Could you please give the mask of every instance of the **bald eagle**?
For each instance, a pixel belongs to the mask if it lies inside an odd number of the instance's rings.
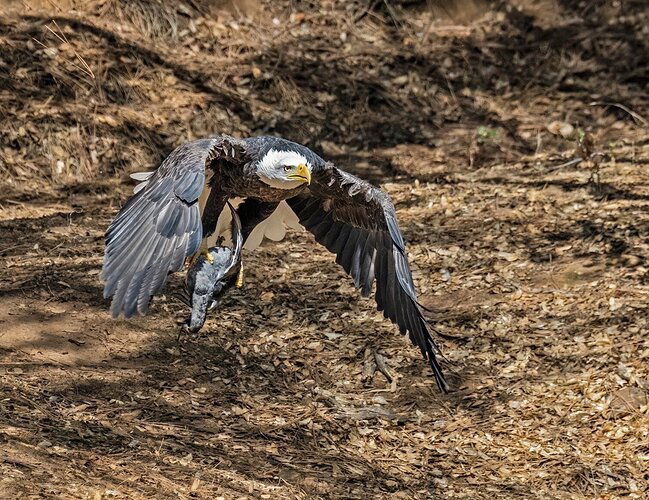
[[[248,248],[257,226],[265,226],[265,234],[275,239],[282,237],[283,223],[279,230],[270,223],[274,217],[290,224],[292,217],[315,236],[315,240],[337,255],[336,260],[352,278],[364,297],[369,296],[376,279],[375,299],[379,310],[409,336],[430,364],[439,388],[444,391],[448,389],[437,357],[438,349],[432,338],[417,297],[393,203],[385,192],[358,178],[337,168],[304,146],[281,138],[264,136],[239,139],[226,135],[217,135],[181,145],[170,154],[156,171],[139,177],[143,181],[109,226],[105,238],[106,245],[102,274],[105,298],[112,297],[111,312],[113,317],[146,314],[152,296],[161,291],[169,273],[181,270],[186,259],[199,251],[202,242],[219,231],[221,213],[230,199],[244,199],[237,207],[243,241]]]

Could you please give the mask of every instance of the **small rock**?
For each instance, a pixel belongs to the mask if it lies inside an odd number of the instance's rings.
[[[58,53],[58,49],[54,47],[49,47],[45,49],[44,48],[43,52],[45,55],[51,58],[55,57]]]
[[[637,387],[627,386],[615,392],[609,404],[609,408],[614,411],[623,413],[635,411],[649,404],[649,397],[647,392]]]
[[[641,262],[641,258],[639,256],[628,254],[624,254],[626,255],[622,255],[622,259],[625,264],[629,267],[634,267],[638,266]]]
[[[565,138],[570,138],[574,133],[574,127],[570,124],[565,122],[559,121],[554,121],[547,125],[548,131],[555,135],[561,136]]]
[[[623,379],[627,381],[631,381],[632,375],[629,369],[625,364],[619,363],[617,368],[617,372],[619,376]]]

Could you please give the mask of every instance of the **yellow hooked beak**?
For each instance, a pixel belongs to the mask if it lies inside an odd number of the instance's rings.
[[[300,164],[297,168],[296,172],[287,176],[288,179],[295,180],[299,180],[305,182],[310,185],[311,181],[311,174],[309,170],[305,164]]]

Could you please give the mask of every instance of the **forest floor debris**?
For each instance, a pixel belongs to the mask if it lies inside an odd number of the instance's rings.
[[[502,5],[471,21],[431,20],[426,10],[364,11],[362,2],[320,2],[320,9],[299,11],[293,2],[239,2],[240,11],[211,7],[210,2],[72,1],[14,3],[0,19],[0,369],[0,496],[78,498],[540,498],[644,498],[649,488],[649,266],[649,173],[647,13],[641,2],[587,2],[588,9],[548,0],[543,14],[520,1],[523,11]],[[180,142],[218,131],[242,135],[272,133],[302,141],[347,169],[381,184],[394,199],[421,297],[448,362],[444,364],[454,391],[442,396],[419,353],[357,293],[328,253],[303,232],[247,255],[246,287],[229,295],[198,341],[178,345],[176,321],[186,310],[173,296],[179,279],[155,303],[149,316],[131,321],[110,321],[99,280],[105,227],[132,190],[127,173],[152,168]]]

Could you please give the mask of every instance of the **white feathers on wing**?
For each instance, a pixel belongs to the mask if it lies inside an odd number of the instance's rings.
[[[252,250],[260,246],[264,238],[276,241],[282,240],[286,234],[287,229],[303,229],[297,216],[285,201],[282,201],[270,217],[256,226],[245,243],[244,248]]]
[[[148,180],[154,172],[137,172],[130,174],[131,178],[140,182],[134,187],[133,192],[135,194],[142,190],[148,183]]]
[[[288,229],[303,229],[296,214],[291,209],[286,202],[282,201],[272,215],[255,227],[247,239],[243,248],[247,250],[253,250],[259,247],[265,238],[274,241],[279,241],[284,238]],[[229,210],[223,210],[220,215],[215,233],[205,241],[201,245],[214,246],[217,238],[223,237],[227,243],[230,237],[229,233],[230,229],[231,214]],[[228,201],[236,208],[244,200],[240,198],[235,198]]]
[[[140,181],[144,181],[151,177],[151,176],[155,172],[149,171],[145,171],[147,172],[137,172],[130,174],[130,177],[136,180]]]

